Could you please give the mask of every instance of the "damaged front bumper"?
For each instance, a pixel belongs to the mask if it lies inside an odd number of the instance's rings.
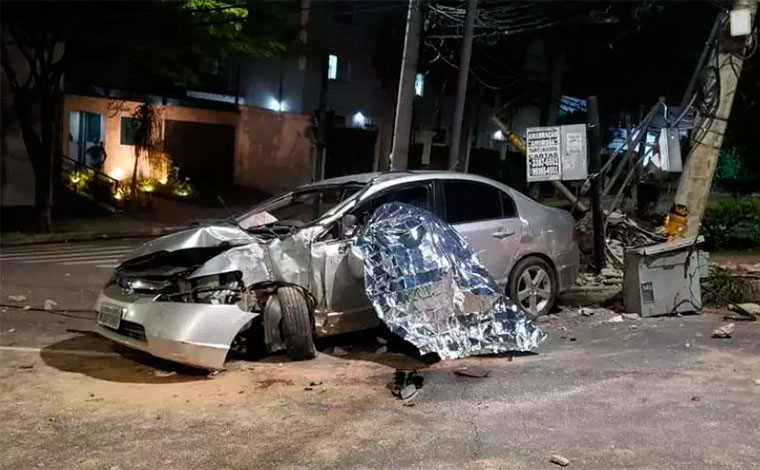
[[[148,296],[125,296],[105,290],[100,294],[95,307],[99,315],[103,308],[120,311],[121,317],[118,328],[114,328],[98,323],[98,332],[105,337],[120,344],[145,352],[157,357],[197,367],[209,369],[222,369],[231,344],[235,336],[245,325],[260,314],[241,310],[237,305],[219,305],[179,302],[159,302]]]

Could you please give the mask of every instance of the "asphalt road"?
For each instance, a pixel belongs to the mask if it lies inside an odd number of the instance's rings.
[[[373,333],[335,340],[314,361],[290,362],[280,355],[254,361],[231,360],[228,370],[211,376],[121,348],[92,333],[94,316],[88,311],[108,273],[119,247],[138,243],[132,240],[33,249],[0,251],[0,292],[3,304],[13,304],[8,295],[26,295],[20,306],[41,307],[48,298],[69,312],[53,313],[2,307],[0,325],[0,468],[198,468],[525,469],[558,468],[548,460],[553,453],[570,459],[570,468],[603,469],[760,468],[760,359],[760,326],[756,323],[737,323],[733,339],[711,339],[710,332],[724,322],[715,314],[606,323],[607,316],[582,317],[563,312],[544,324],[550,338],[537,355],[473,358],[427,365],[393,351],[377,354]],[[386,389],[396,367],[419,369],[426,382],[411,406],[405,406]],[[485,379],[463,378],[452,373],[457,367],[478,365],[491,371]],[[336,354],[335,343],[347,352]]]

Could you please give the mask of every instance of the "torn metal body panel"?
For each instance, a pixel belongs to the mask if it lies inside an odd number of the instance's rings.
[[[393,332],[416,346],[422,354],[436,353],[443,359],[459,358],[475,354],[502,353],[513,351],[533,351],[544,341],[545,335],[520,307],[504,295],[488,273],[478,257],[455,230],[429,212],[407,204],[390,203],[380,207],[359,236],[358,243],[364,254],[366,291],[378,316]]]
[[[237,219],[187,230],[153,240],[136,250],[119,266],[98,299],[99,327],[104,335],[119,343],[179,362],[209,368],[222,368],[225,355],[239,330],[261,321],[268,350],[281,350],[286,343],[278,324],[283,315],[277,296],[278,285],[297,285],[307,294],[314,336],[326,336],[361,330],[382,324],[365,283],[366,230],[394,229],[391,223],[369,217],[386,202],[410,202],[436,214],[438,223],[462,236],[478,263],[466,263],[467,268],[485,270],[489,276],[487,295],[461,280],[463,265],[451,264],[438,268],[450,270],[448,275],[418,291],[419,296],[427,292],[457,301],[447,307],[460,326],[472,320],[471,328],[486,328],[487,332],[470,351],[532,350],[540,341],[540,333],[511,313],[509,300],[498,297],[514,276],[513,266],[527,256],[538,256],[550,263],[556,289],[563,290],[574,282],[578,269],[578,246],[572,238],[572,217],[560,210],[544,207],[508,187],[479,176],[447,172],[396,172],[392,173],[353,175],[311,184],[261,204]],[[478,205],[453,196],[446,198],[448,187],[474,186],[463,194],[490,194],[493,199],[484,203],[497,212],[496,217],[453,221],[454,213],[469,215]],[[490,311],[501,321],[489,329],[484,326],[485,317],[460,314]],[[443,347],[422,346],[442,353],[442,357],[459,357],[466,348],[458,346],[446,352]],[[510,341],[505,340],[509,328],[518,331]],[[364,243],[360,243],[361,228],[365,228]],[[435,246],[441,253],[452,246]],[[427,330],[419,330],[420,339]]]

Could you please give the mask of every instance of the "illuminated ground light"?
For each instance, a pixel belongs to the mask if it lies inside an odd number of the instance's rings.
[[[124,178],[125,174],[124,170],[121,168],[115,168],[110,171],[110,174],[111,178],[116,179],[114,180],[120,181]]]
[[[287,105],[285,101],[279,101],[271,96],[268,101],[266,107],[271,110],[275,111],[282,112],[287,110]]]

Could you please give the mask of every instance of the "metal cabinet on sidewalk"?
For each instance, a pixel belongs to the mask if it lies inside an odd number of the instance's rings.
[[[706,272],[707,264],[706,257],[698,251],[697,244],[703,242],[703,236],[696,239],[692,237],[629,250],[626,251],[624,261],[624,295],[626,311],[637,313],[643,317],[688,312],[699,311],[702,306],[700,279]]]

